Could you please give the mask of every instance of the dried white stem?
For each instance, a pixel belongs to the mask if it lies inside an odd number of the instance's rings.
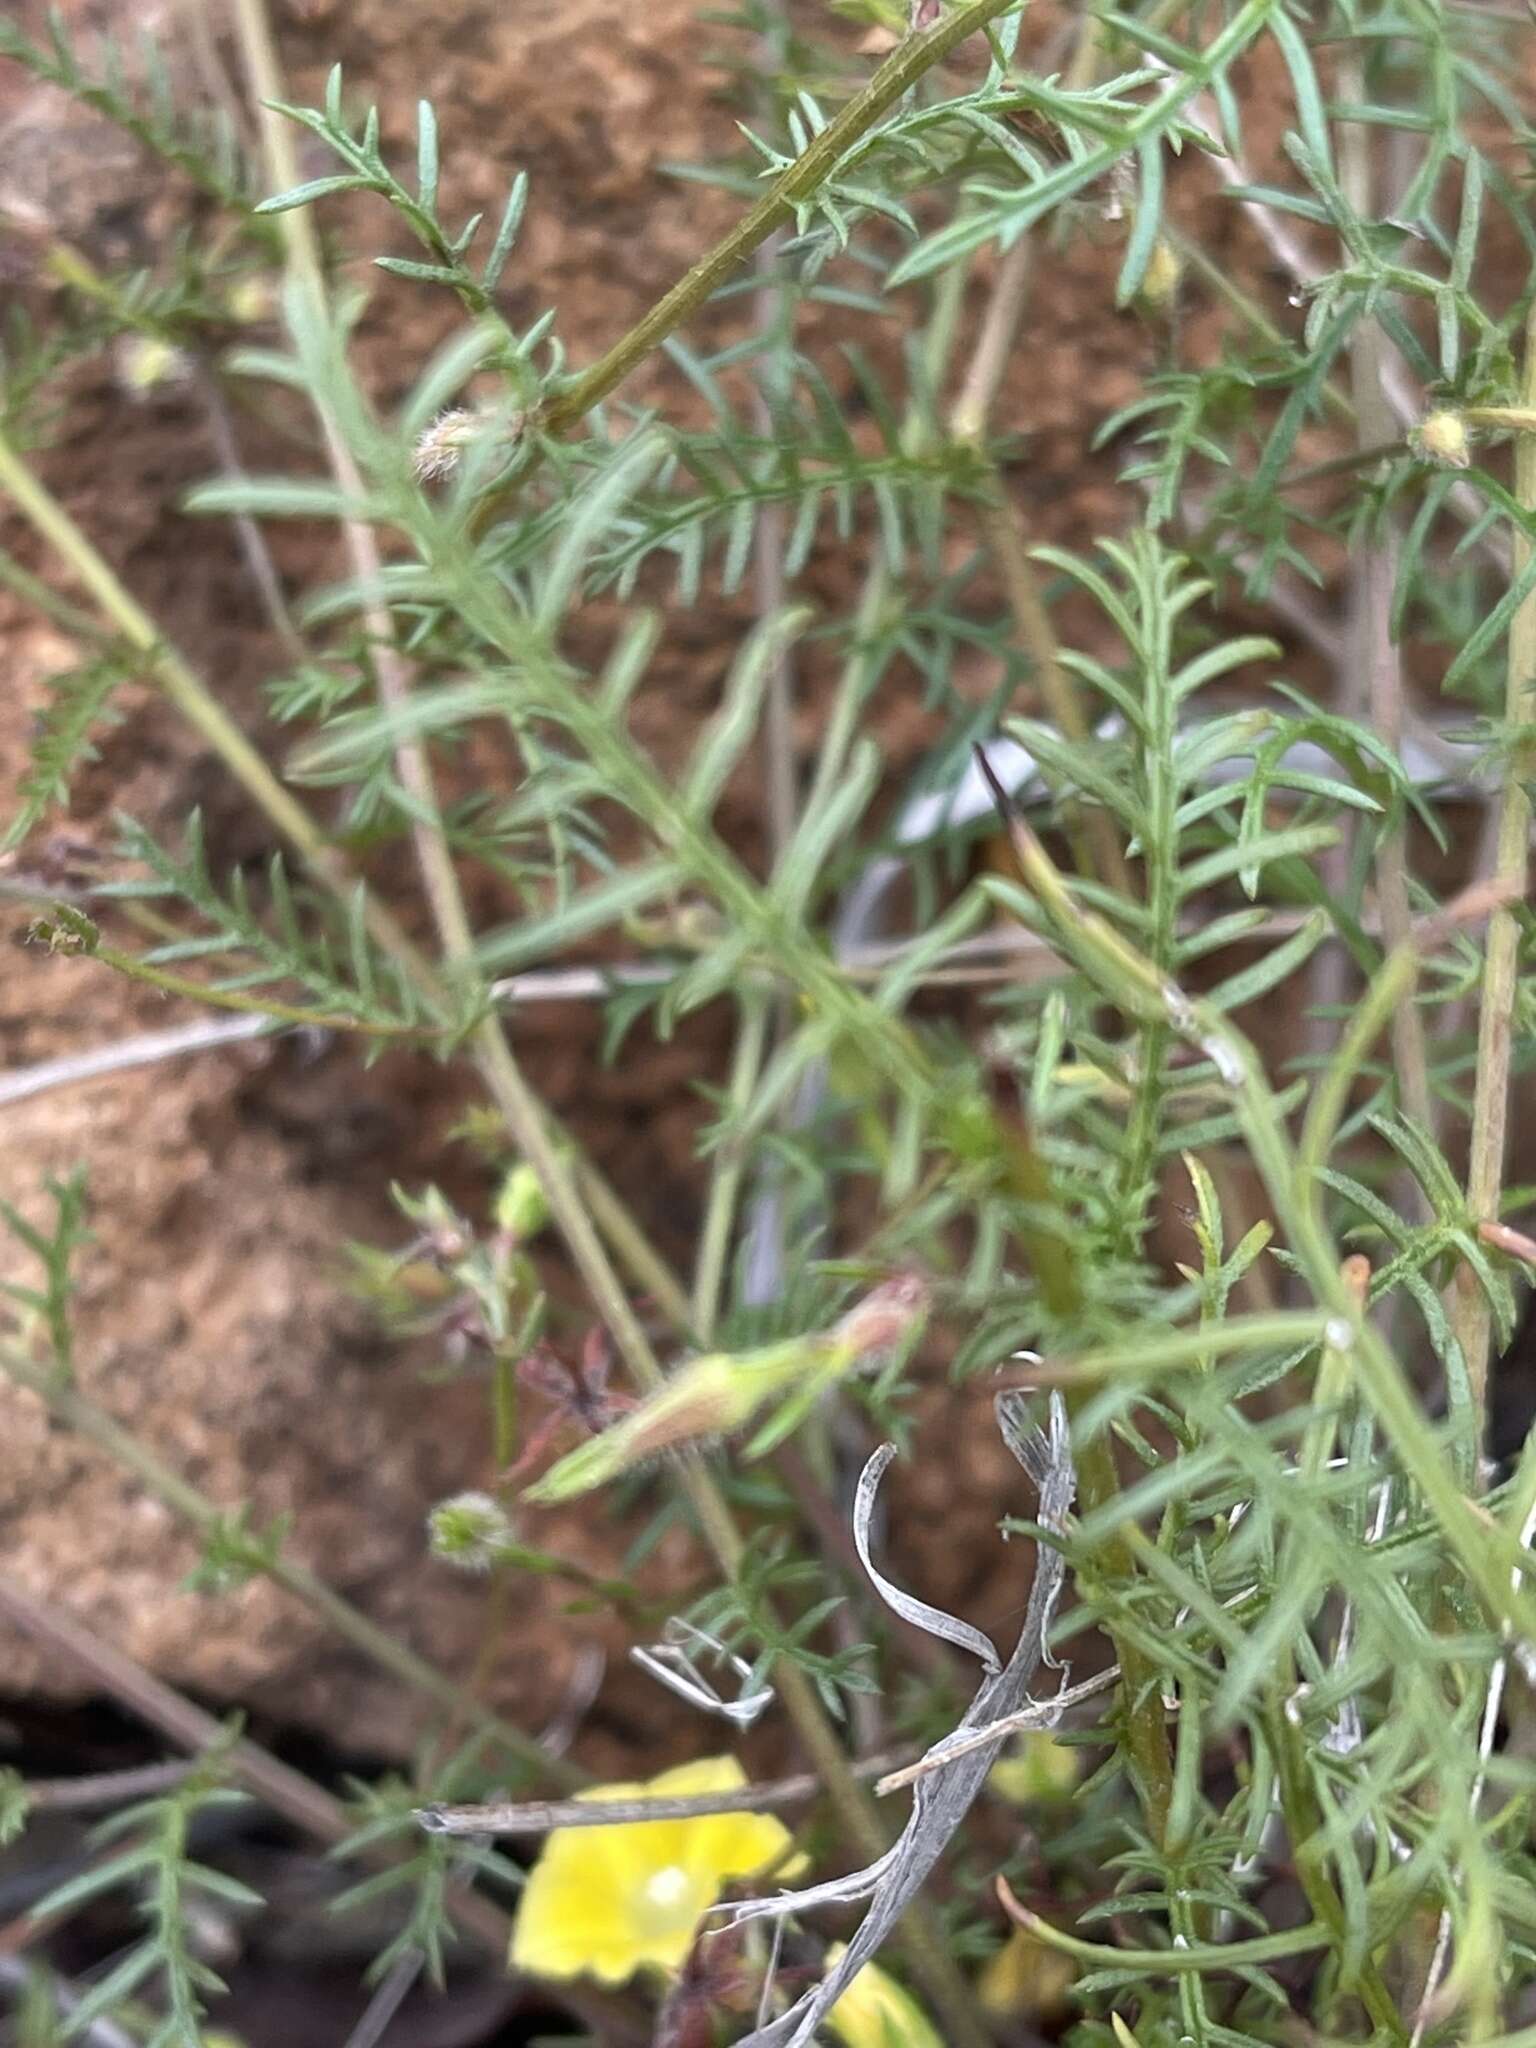
[[[272,1020],[257,1013],[229,1018],[213,1018],[177,1028],[143,1034],[80,1053],[65,1055],[0,1077],[0,1106],[9,1105],[54,1088],[68,1086],[165,1059],[255,1038],[272,1029]]]

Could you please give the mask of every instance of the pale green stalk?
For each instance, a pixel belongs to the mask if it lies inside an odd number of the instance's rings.
[[[701,1345],[710,1344],[718,1320],[738,1201],[746,1169],[746,1149],[733,1133],[720,1138],[700,1235],[691,1306],[691,1320],[696,1341]],[[726,1116],[734,1118],[746,1110],[761,1070],[770,1035],[771,1006],[761,994],[749,995],[743,1003],[726,1099]]]
[[[1507,895],[1489,921],[1480,1013],[1471,1145],[1467,1179],[1467,1207],[1473,1224],[1498,1218],[1505,1157],[1521,927],[1517,907],[1525,895],[1532,816],[1529,788],[1536,765],[1536,750],[1527,738],[1515,746],[1513,736],[1528,731],[1536,717],[1536,591],[1517,608],[1508,636],[1504,719],[1512,750],[1503,759],[1495,874]],[[1486,1403],[1491,1331],[1491,1306],[1465,1267],[1459,1272],[1452,1321],[1465,1358],[1480,1433]],[[1536,433],[1526,431],[1516,436],[1514,490],[1521,507],[1536,513]],[[1524,408],[1536,408],[1536,303],[1534,299],[1526,321],[1520,400]],[[1519,526],[1512,528],[1513,575],[1518,577],[1529,562],[1532,547]]]

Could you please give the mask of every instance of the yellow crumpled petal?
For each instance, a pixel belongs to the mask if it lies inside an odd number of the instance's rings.
[[[523,1890],[509,1957],[515,1969],[555,1979],[588,1974],[609,1985],[623,1983],[645,1966],[678,1969],[692,1948],[700,1920],[732,1881],[775,1864],[787,1875],[804,1861],[780,1862],[793,1839],[782,1823],[768,1814],[742,1813],[554,1830]],[[738,1789],[748,1781],[736,1758],[716,1757],[681,1766],[644,1783],[601,1785],[577,1796],[600,1802],[709,1794]]]
[[[1067,2008],[1069,1991],[1079,1972],[1074,1959],[1048,1947],[1028,1930],[1017,1926],[984,1966],[977,1982],[977,1997],[987,2015],[999,2020],[1046,2020],[1055,2018]]]
[[[942,2039],[915,2000],[892,1978],[874,1964],[867,1964],[828,2014],[825,2023],[829,2032],[847,2048],[945,2048]],[[835,1967],[845,1948],[836,1944],[827,1951],[826,1963],[829,1971]]]

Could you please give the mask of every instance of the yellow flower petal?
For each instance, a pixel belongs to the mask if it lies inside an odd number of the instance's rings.
[[[553,1978],[589,1974],[608,1984],[619,1984],[646,1966],[675,1970],[689,1954],[701,1919],[730,1882],[782,1859],[792,1837],[781,1823],[770,1816],[746,1813],[634,1822],[552,1832],[525,1887],[513,1935],[511,1962],[515,1968]],[[737,1759],[720,1756],[681,1766],[643,1784],[613,1784],[589,1789],[579,1797],[598,1802],[696,1796],[739,1789],[747,1780]],[[787,1874],[804,1860],[781,1864]]]
[[[875,1965],[866,1965],[827,2016],[826,2025],[831,2034],[847,2048],[945,2048],[941,2038],[919,2006],[898,1983]],[[827,1967],[830,1972],[844,1952],[843,1945],[835,1945],[827,1951]]]
[[[1068,2007],[1068,1991],[1078,1975],[1074,1959],[1050,1948],[1027,1929],[1016,1927],[983,1967],[977,1985],[978,2000],[989,2015],[1002,2020],[1053,2019]]]

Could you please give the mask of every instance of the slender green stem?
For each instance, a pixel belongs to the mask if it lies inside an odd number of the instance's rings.
[[[1100,1967],[1157,1974],[1177,1975],[1191,1971],[1208,1972],[1256,1966],[1330,1947],[1333,1939],[1332,1930],[1318,1922],[1266,1936],[1208,1947],[1196,1946],[1168,1949],[1133,1949],[1094,1943],[1075,1937],[1016,1904],[1010,1909],[1016,1921],[1048,1948]]]
[[[1513,1026],[1517,990],[1520,928],[1515,906],[1525,895],[1532,816],[1529,788],[1536,765],[1536,750],[1527,738],[1505,756],[1497,832],[1496,875],[1509,894],[1490,919],[1482,991],[1467,1198],[1472,1223],[1498,1219],[1509,1105]],[[1504,715],[1508,734],[1528,732],[1536,715],[1536,591],[1532,591],[1516,610],[1509,630]],[[1454,1301],[1453,1325],[1464,1354],[1479,1427],[1485,1409],[1491,1333],[1491,1308],[1481,1287],[1463,1269]],[[1522,508],[1536,512],[1536,432],[1516,436],[1514,493]],[[1536,303],[1534,299],[1527,316],[1520,397],[1523,407],[1536,408]],[[1531,546],[1522,528],[1512,529],[1513,576],[1520,577],[1530,560]]]
[[[394,748],[396,772],[410,803],[410,830],[419,872],[445,953],[456,966],[472,958],[473,944],[451,851],[442,823],[426,744],[407,731]],[[289,189],[300,181],[294,127],[272,107],[284,97],[283,81],[264,0],[235,0],[236,26],[256,108],[269,175],[278,189]],[[363,600],[373,670],[381,703],[396,713],[404,711],[411,697],[411,673],[396,644],[393,621],[381,594],[382,564],[372,529],[360,518],[346,516],[339,522]],[[290,208],[279,217],[289,277],[309,304],[326,336],[334,332],[318,242],[309,208]],[[363,498],[362,478],[332,407],[317,380],[308,387],[330,467],[344,501],[355,504]]]
[[[1228,1317],[1219,1323],[1158,1333],[1138,1330],[1133,1340],[1072,1356],[1063,1369],[1069,1381],[1080,1384],[1127,1379],[1205,1363],[1228,1354],[1286,1349],[1324,1339],[1327,1319],[1321,1311],[1297,1309]],[[1030,1373],[1022,1384],[1039,1385],[1039,1373]]]
[[[338,1594],[306,1566],[280,1556],[259,1558],[259,1568],[274,1582],[303,1601],[351,1644],[414,1690],[465,1717],[534,1772],[573,1788],[587,1782],[586,1775],[562,1760],[548,1756],[535,1739],[465,1695],[462,1689]],[[224,1521],[224,1512],[56,1370],[43,1368],[12,1347],[0,1348],[0,1369],[12,1382],[42,1399],[54,1417],[105,1453],[201,1535],[211,1535]]]
[[[1394,753],[1401,754],[1404,712],[1404,688],[1401,654],[1392,632],[1393,598],[1399,571],[1400,541],[1394,514],[1381,511],[1365,540],[1352,551],[1354,628],[1357,666],[1364,682],[1371,729]],[[1379,320],[1367,316],[1354,325],[1348,345],[1351,387],[1356,411],[1357,438],[1361,451],[1390,440],[1397,428],[1383,378],[1388,341]],[[1406,1115],[1432,1140],[1437,1128],[1423,1019],[1411,997],[1395,1007],[1390,1025],[1396,1083]],[[1386,819],[1378,832],[1373,859],[1383,938],[1388,950],[1408,941],[1411,921],[1406,822],[1401,815]],[[1376,130],[1347,120],[1339,137],[1341,185],[1362,218],[1374,217],[1372,155]],[[1343,99],[1360,105],[1367,98],[1358,50],[1345,56]],[[1406,1199],[1427,1215],[1428,1199],[1414,1182]],[[1342,819],[1346,847],[1356,826]]]
[[[1137,651],[1145,678],[1143,689],[1146,725],[1140,749],[1146,790],[1146,822],[1142,841],[1148,921],[1145,953],[1156,973],[1164,979],[1174,973],[1178,901],[1178,788],[1174,765],[1177,707],[1172,686],[1171,624],[1161,607],[1144,623],[1150,643]],[[1153,1183],[1167,1082],[1164,1067],[1172,1034],[1166,1014],[1144,1021],[1137,1050],[1138,1071],[1126,1135],[1121,1182],[1121,1209],[1126,1249],[1139,1249],[1148,1226],[1148,1193]]]
[[[721,1140],[715,1158],[700,1237],[691,1308],[695,1342],[708,1347],[718,1319],[735,1217],[746,1166],[744,1149],[732,1136]],[[744,999],[727,1093],[727,1114],[736,1115],[746,1108],[760,1074],[769,1039],[772,1006],[759,994],[750,994]]]
[[[1291,345],[1290,337],[1273,321],[1230,270],[1209,255],[1198,241],[1187,235],[1173,222],[1164,225],[1170,243],[1181,261],[1194,271],[1248,325],[1252,332],[1278,351],[1287,351]],[[1321,400],[1341,418],[1354,418],[1353,403],[1331,378],[1321,385]],[[1354,469],[1362,459],[1356,450],[1328,465],[1320,465],[1318,473],[1325,475],[1334,467]],[[1303,481],[1313,473],[1309,470],[1281,480],[1278,489]]]
[[[443,1028],[376,1020],[349,1014],[320,1011],[262,995],[247,995],[169,972],[112,947],[98,944],[87,955],[128,978],[168,994],[194,1001],[202,1005],[247,1014],[260,1015],[300,1027],[399,1040],[422,1040],[441,1036]]]
[[[729,234],[694,265],[603,357],[547,405],[540,424],[553,435],[565,433],[615,390],[653,349],[689,318],[777,228],[793,220],[797,205],[813,196],[833,173],[844,154],[932,68],[954,48],[1017,4],[1019,0],[970,0],[946,13],[930,31],[903,41],[861,91],[849,101]]]
[[[1120,1672],[1120,1717],[1126,1755],[1153,1839],[1161,1845],[1165,1836],[1174,1793],[1173,1765],[1162,1708],[1162,1672],[1126,1632],[1110,1628]],[[1087,1307],[1076,1251],[1039,1227],[1031,1220],[1050,1210],[1053,1192],[1050,1175],[1026,1125],[1019,1122],[1006,1149],[1010,1183],[1018,1201],[1018,1232],[1051,1315],[1069,1324],[1080,1321]],[[1110,1441],[1102,1434],[1076,1443],[1079,1503],[1084,1519],[1111,1508],[1121,1495],[1120,1477]],[[1135,1558],[1124,1527],[1111,1527],[1102,1538],[1095,1559],[1110,1578],[1124,1582],[1136,1577]],[[1064,1399],[1074,1420],[1093,1389],[1091,1383],[1067,1386]]]
[[[71,636],[99,651],[111,646],[110,636],[104,633],[99,620],[50,589],[48,585],[25,568],[4,550],[0,550],[0,581],[42,616],[50,618]]]
[[[1315,1918],[1329,1931],[1331,1946],[1341,1939],[1346,1925],[1345,1909],[1317,1846],[1323,1823],[1299,1729],[1286,1711],[1294,1683],[1294,1668],[1288,1655],[1270,1688],[1270,1706],[1264,1718],[1270,1752],[1276,1766],[1279,1801],[1299,1883]],[[1373,1958],[1365,1957],[1353,1988],[1382,2037],[1391,2042],[1406,2043],[1409,2032]]]
[[[579,1193],[612,1254],[641,1294],[652,1299],[678,1337],[691,1336],[691,1307],[688,1293],[606,1179],[579,1150],[573,1157],[573,1169]],[[562,1144],[569,1142],[552,1122],[551,1126]]]
[[[1031,662],[1032,673],[1048,713],[1064,737],[1087,749],[1095,742],[1073,678],[1061,661],[1059,645],[1029,552],[1017,510],[996,467],[988,461],[989,487],[977,503],[976,520],[1001,576],[1014,629]],[[1135,893],[1112,818],[1099,804],[1069,808],[1068,823],[1075,840],[1074,856],[1083,874],[1100,879],[1129,897]]]

